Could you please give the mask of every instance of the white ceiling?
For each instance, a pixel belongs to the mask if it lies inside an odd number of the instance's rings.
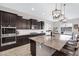
[[[40,18],[52,21],[53,20],[52,17],[52,10],[56,9],[55,8],[55,3],[0,3],[0,5],[13,9],[21,12],[28,13]],[[65,9],[66,16],[68,19],[79,18],[79,4],[75,3],[67,3]],[[60,4],[57,5],[60,6]]]

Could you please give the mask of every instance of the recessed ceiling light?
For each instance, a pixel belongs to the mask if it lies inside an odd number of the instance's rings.
[[[34,9],[36,8],[32,8],[32,11],[36,10]]]

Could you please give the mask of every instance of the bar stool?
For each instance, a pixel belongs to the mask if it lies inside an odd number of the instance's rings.
[[[78,47],[77,49],[77,45],[78,41],[76,37],[76,40],[69,40],[63,48],[62,50],[61,48],[61,52],[65,53],[69,56],[74,56],[76,51],[77,51]]]

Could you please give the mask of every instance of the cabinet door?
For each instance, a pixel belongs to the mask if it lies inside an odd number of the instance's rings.
[[[39,29],[41,29],[41,22],[38,22],[37,27]]]
[[[20,16],[18,16],[16,22],[16,28],[18,29],[22,29],[22,23],[21,25],[22,21],[22,17]]]
[[[0,48],[1,46],[1,26],[0,28]]]
[[[22,23],[21,26],[22,24],[22,29],[26,29],[27,25],[26,27],[26,20],[24,19],[22,19]]]
[[[44,27],[44,21],[41,21],[41,29],[45,28]]]
[[[30,43],[30,42],[28,37],[24,36],[23,39],[24,37],[23,42],[25,44]]]
[[[1,24],[1,20],[2,14],[1,16],[2,12],[0,10],[0,26]]]
[[[16,15],[11,13],[6,12],[2,12],[1,16],[2,14],[2,26],[6,27],[10,26],[8,27],[15,27],[15,26],[16,22],[15,24],[16,20],[15,22],[16,18]]]
[[[26,29],[27,28],[26,24],[26,20],[24,18],[23,20],[21,16],[18,16],[18,18],[16,22],[16,25],[17,29]]]
[[[37,20],[33,19],[30,19],[30,21],[31,27],[29,28],[33,29],[37,29]]]
[[[31,24],[30,26],[30,20],[26,20],[26,29],[30,29]]]
[[[36,25],[37,23],[36,24],[37,20],[33,19],[30,19],[32,25]]]
[[[8,22],[10,22],[9,19],[10,21],[10,17],[9,17],[8,13],[4,12],[2,12],[1,16],[2,14],[2,26],[5,27],[9,26],[11,24]]]
[[[1,25],[0,27],[0,48],[1,46]],[[1,11],[0,13],[0,26],[1,24]]]
[[[29,43],[29,39],[25,36],[18,36],[17,39],[17,45],[21,45]]]
[[[16,25],[17,15],[13,14],[9,14],[10,18],[10,25],[11,27],[15,27]]]
[[[18,35],[17,40],[17,45],[22,45],[23,44],[23,40],[21,36],[20,38]]]

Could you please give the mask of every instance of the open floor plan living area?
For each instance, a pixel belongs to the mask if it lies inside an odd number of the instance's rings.
[[[79,3],[0,3],[0,56],[79,56]]]

